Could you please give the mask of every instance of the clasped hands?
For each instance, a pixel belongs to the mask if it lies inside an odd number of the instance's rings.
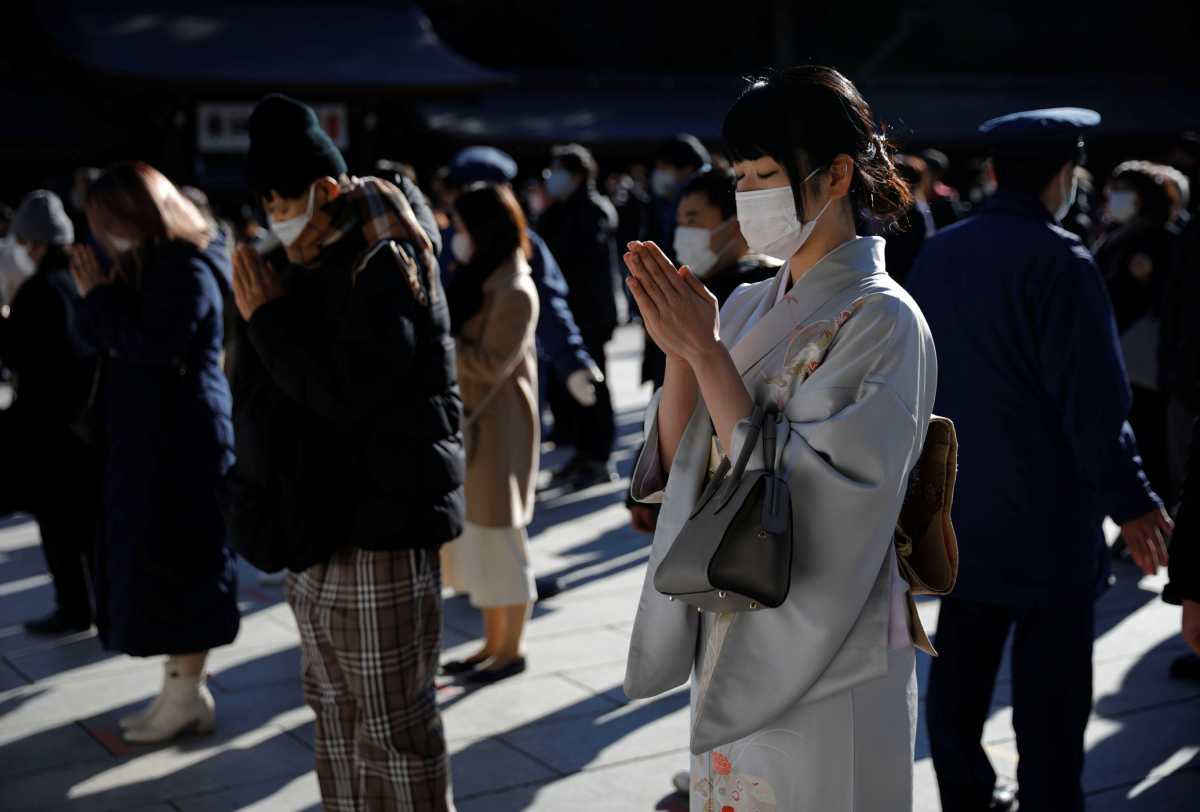
[[[722,349],[719,333],[719,306],[716,298],[686,266],[677,269],[655,242],[629,242],[624,261],[631,274],[627,283],[638,306],[647,334],[664,353],[687,362],[692,367],[702,363],[709,354]]]
[[[70,270],[80,296],[87,297],[89,293],[97,287],[112,282],[113,276],[111,269],[107,270],[102,266],[92,246],[87,244],[79,244],[69,247],[70,259]]]
[[[242,244],[237,249],[233,258],[234,269],[233,284],[236,305],[243,319],[249,321],[259,307],[283,296],[284,290],[278,275],[272,266],[262,258],[252,245]]]

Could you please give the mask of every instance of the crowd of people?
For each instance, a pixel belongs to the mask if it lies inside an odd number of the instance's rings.
[[[280,94],[262,99],[249,121],[247,213],[223,220],[203,194],[136,160],[77,172],[65,201],[49,189],[32,190],[0,221],[0,365],[16,393],[0,419],[6,462],[0,514],[28,512],[38,523],[57,608],[26,628],[50,636],[96,628],[105,649],[166,660],[159,696],[120,724],[129,743],[151,744],[214,728],[217,709],[205,682],[208,651],[234,642],[239,630],[237,555],[266,573],[288,571],[283,591],[299,627],[305,698],[316,714],[315,762],[327,809],[453,809],[447,754],[434,688],[438,674],[483,687],[526,671],[524,636],[534,603],[557,587],[534,578],[527,531],[543,489],[568,492],[615,481],[616,428],[606,349],[622,320],[638,320],[646,336],[641,378],[655,389],[627,500],[633,527],[654,539],[631,646],[625,691],[649,697],[694,679],[691,765],[675,782],[696,808],[737,791],[784,808],[902,810],[911,794],[916,717],[912,596],[897,560],[895,524],[934,411],[956,422],[963,464],[953,515],[962,550],[958,586],[941,604],[928,704],[929,739],[945,810],[1082,810],[1083,731],[1090,713],[1095,600],[1111,582],[1110,559],[1125,556],[1150,575],[1171,561],[1166,600],[1183,604],[1183,635],[1200,655],[1200,570],[1197,566],[1197,416],[1200,412],[1200,321],[1188,317],[1200,287],[1200,231],[1189,196],[1200,162],[1193,138],[1165,162],[1126,160],[1100,182],[1085,169],[1084,139],[1100,116],[1077,108],[1022,112],[982,124],[991,155],[971,168],[972,188],[953,189],[951,161],[938,149],[898,151],[855,86],[834,69],[803,66],[751,82],[726,116],[720,154],[686,134],[665,140],[640,164],[604,175],[587,146],[560,143],[526,176],[511,155],[488,145],[462,149],[421,188],[411,165],[385,161],[356,176],[308,106]],[[652,577],[727,458],[780,467],[791,495],[796,542],[790,598],[777,609],[711,613],[658,593]],[[980,743],[1002,652],[1013,632],[1014,723],[1021,757],[1016,788],[1000,785]],[[439,662],[443,587],[467,596],[484,621],[480,648],[461,660]],[[544,441],[573,450],[563,468],[538,476]],[[766,447],[755,422],[765,406],[781,440]],[[1122,527],[1112,554],[1101,529],[1106,515]],[[1200,679],[1200,658],[1175,663],[1177,675]]]

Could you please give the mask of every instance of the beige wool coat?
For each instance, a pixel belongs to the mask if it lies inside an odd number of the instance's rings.
[[[540,430],[535,332],[539,311],[539,300],[526,259],[518,253],[489,277],[483,285],[484,297],[480,310],[464,324],[457,342],[457,368],[467,419],[466,429],[467,467],[465,487],[467,522],[484,527],[525,527],[532,519],[540,446]]]

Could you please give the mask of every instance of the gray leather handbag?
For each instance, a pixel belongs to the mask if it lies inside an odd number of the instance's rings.
[[[790,493],[786,482],[775,473],[778,412],[757,406],[751,418],[752,428],[735,465],[726,456],[702,495],[694,511],[656,571],[654,581],[656,591],[685,602],[704,612],[736,612],[779,607],[786,599],[790,589],[793,551],[793,528]],[[761,433],[765,469],[745,473],[746,465]]]

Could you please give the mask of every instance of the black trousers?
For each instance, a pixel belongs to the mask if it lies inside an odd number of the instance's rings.
[[[548,390],[547,397],[556,422],[554,432],[557,439],[574,447],[577,453],[586,459],[606,464],[612,453],[615,442],[615,419],[608,379],[608,371],[606,357],[606,345],[611,336],[611,331],[597,331],[581,330],[581,335],[588,353],[604,373],[606,381],[597,387],[597,403],[590,407],[584,407],[575,400],[566,389],[566,381],[555,374]]]
[[[58,611],[70,618],[82,622],[91,622],[93,618],[90,577],[98,524],[97,512],[86,509],[82,504],[75,508],[60,506],[55,511],[44,511],[33,515],[38,523],[47,569],[53,580]]]
[[[74,621],[91,622],[93,615],[90,581],[94,546],[97,542],[101,493],[99,465],[96,454],[65,429],[49,429],[18,416],[11,409],[0,413],[0,447],[6,450],[5,465],[0,470],[0,516],[21,512],[32,514],[39,526],[43,552],[55,591],[57,608]]]
[[[1092,706],[1094,605],[1065,609],[1019,609],[947,598],[942,601],[935,644],[941,656],[933,659],[927,698],[927,725],[943,812],[982,812],[988,808],[997,777],[981,744],[1007,636],[1012,632],[1013,723],[1017,737],[1019,800],[1021,812],[1082,812],[1084,805],[1081,781],[1084,758],[1084,734]]]

